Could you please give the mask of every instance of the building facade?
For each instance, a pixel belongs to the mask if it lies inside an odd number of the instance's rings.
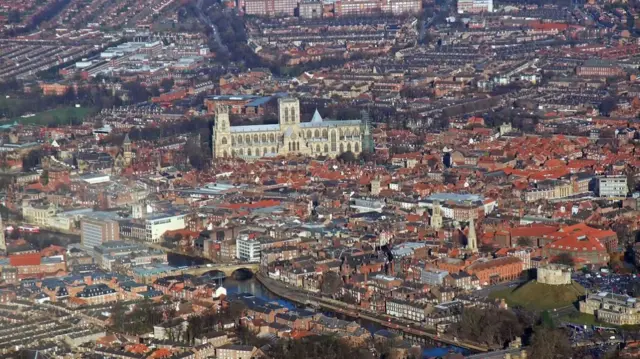
[[[479,260],[475,262],[466,269],[469,274],[477,276],[481,285],[488,285],[501,282],[501,281],[514,280],[520,277],[523,269],[523,262],[518,258],[509,256],[487,260]]]
[[[319,1],[313,0],[302,0],[299,5],[299,17],[309,19],[321,18],[323,14],[323,3]]]
[[[82,301],[90,305],[101,304],[107,303],[114,302],[118,300],[118,295],[116,291],[105,284],[96,284],[87,286],[75,296]]]
[[[640,324],[640,305],[636,298],[612,293],[603,292],[590,295],[583,301],[579,302],[580,312],[594,315],[600,321],[617,325],[635,325]]]
[[[404,318],[418,322],[420,322],[424,320],[429,311],[429,305],[416,302],[412,302],[398,299],[387,298],[386,303],[386,314],[395,317]]]
[[[229,109],[225,106],[217,106],[216,111],[216,118],[213,130],[212,151],[214,158],[238,157],[250,160],[262,157],[272,157],[280,155],[296,154],[335,157],[345,152],[350,151],[357,155],[362,151],[363,139],[365,131],[360,120],[350,120],[340,121],[324,120],[317,111],[310,122],[300,123],[300,105],[298,100],[293,98],[279,98],[278,102],[279,112],[279,123],[270,125],[230,126],[229,117]]]
[[[163,235],[168,231],[184,229],[186,227],[185,214],[156,214],[145,219],[145,241],[156,243],[161,241]]]
[[[598,193],[600,197],[626,197],[628,192],[627,176],[604,176],[597,178],[598,189]]]
[[[42,226],[47,226],[51,218],[52,218],[58,213],[58,209],[56,205],[52,204],[46,204],[42,205],[38,204],[27,204],[22,206],[22,213],[23,217],[27,223]]]
[[[457,10],[459,14],[466,13],[476,13],[489,12],[493,12],[493,0],[458,0],[457,6]]]
[[[257,240],[247,235],[240,235],[236,241],[236,258],[242,261],[249,262],[260,262],[261,254],[261,243]]]
[[[7,247],[6,247],[5,228],[2,221],[2,217],[0,215],[0,253],[2,253],[6,252]]]
[[[94,213],[90,215],[83,217],[81,221],[81,242],[84,247],[88,249],[93,249],[108,241],[118,241],[120,237],[119,223],[113,216],[107,213]]]

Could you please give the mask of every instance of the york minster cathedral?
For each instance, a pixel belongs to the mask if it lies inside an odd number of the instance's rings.
[[[278,98],[278,124],[239,126],[230,126],[229,117],[229,109],[225,106],[217,106],[215,110],[215,123],[213,128],[212,151],[214,158],[231,157],[240,157],[248,160],[263,157],[271,157],[293,153],[312,156],[324,155],[330,157],[335,157],[344,152],[350,151],[357,155],[363,151],[371,151],[369,120],[348,120],[340,121],[323,119],[317,110],[310,122],[300,122],[300,105],[298,99],[292,98]]]

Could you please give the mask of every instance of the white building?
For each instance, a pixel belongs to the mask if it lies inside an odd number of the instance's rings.
[[[458,0],[457,9],[458,13],[462,14],[463,13],[474,13],[493,12],[493,0]]]
[[[248,235],[244,234],[238,237],[236,241],[236,255],[237,259],[247,262],[259,262],[261,257],[261,244],[257,239],[251,238]]]
[[[381,213],[385,205],[384,200],[375,198],[359,197],[353,197],[350,201],[350,207],[355,210],[359,213],[372,212],[377,212]]]
[[[435,202],[440,206],[440,213],[443,218],[449,218],[458,220],[462,219],[463,220],[467,219],[463,212],[471,213],[475,213],[481,211],[486,215],[494,211],[497,206],[497,202],[493,199],[476,194],[458,193],[435,193],[419,201],[419,206],[433,209]]]
[[[145,237],[146,241],[155,243],[160,242],[165,232],[170,231],[183,229],[186,227],[185,214],[165,214],[159,213],[145,219],[145,228],[146,232]]]
[[[88,174],[80,177],[81,180],[89,184],[94,184],[107,183],[111,180],[109,175],[107,174],[96,173],[94,174]]]
[[[527,248],[526,249],[516,250],[508,252],[508,256],[513,256],[522,260],[523,264],[523,270],[528,270],[532,268],[531,261],[531,253],[534,249]]]
[[[600,197],[626,197],[628,192],[627,176],[603,176],[597,178],[598,188],[598,193]]]

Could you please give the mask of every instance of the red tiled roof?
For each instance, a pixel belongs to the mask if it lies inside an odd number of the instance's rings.
[[[606,251],[606,247],[600,242],[600,239],[616,235],[616,233],[610,230],[602,230],[590,227],[583,223],[582,223],[562,228],[559,231],[548,236],[550,239],[558,239],[549,245],[549,247],[555,249],[562,249],[570,251]]]
[[[31,254],[11,255],[9,257],[11,266],[26,266],[41,265],[41,257],[40,253],[29,253]]]
[[[519,258],[511,256],[503,257],[489,260],[485,261],[476,261],[466,269],[469,271],[480,271],[492,268],[499,267],[507,265],[515,264],[519,262],[522,262]]]
[[[535,237],[553,233],[558,230],[558,226],[536,225],[531,225],[533,226],[519,227],[513,228],[509,231],[512,237]]]

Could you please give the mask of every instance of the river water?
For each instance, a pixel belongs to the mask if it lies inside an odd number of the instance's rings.
[[[232,278],[225,278],[222,282],[222,286],[226,289],[228,293],[250,293],[255,296],[263,299],[276,302],[282,306],[292,310],[298,308],[296,304],[279,297],[271,292],[254,278],[239,280]],[[447,345],[431,340],[427,340],[428,345],[422,344],[424,358],[433,358],[443,356],[452,351],[468,354],[471,352],[461,348]],[[168,258],[169,264],[175,266],[187,266],[200,265],[210,263],[207,259],[191,257],[178,254],[169,253]],[[324,311],[323,314],[345,320],[354,320],[372,333],[385,328],[377,323],[359,318],[348,318],[343,315],[344,314]]]

